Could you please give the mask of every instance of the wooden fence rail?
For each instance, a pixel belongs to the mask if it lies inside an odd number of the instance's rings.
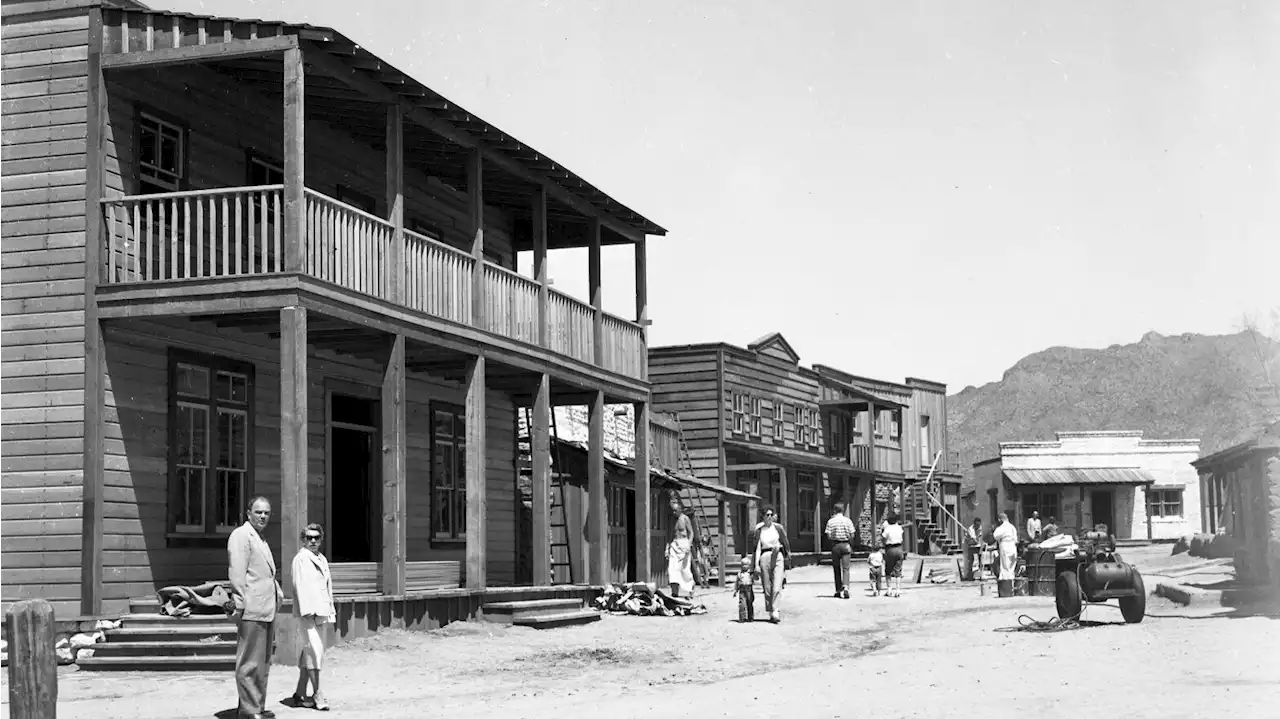
[[[484,269],[487,328],[495,333],[531,344],[539,343],[538,312],[539,285],[536,281],[486,261]]]
[[[305,192],[307,226],[305,268],[309,275],[361,293],[389,300],[389,286],[387,279],[392,268],[388,267],[390,244],[394,237],[394,228],[389,222],[307,188]]]
[[[550,349],[561,354],[589,363],[594,363],[593,309],[590,305],[555,290],[549,290],[548,316]]]

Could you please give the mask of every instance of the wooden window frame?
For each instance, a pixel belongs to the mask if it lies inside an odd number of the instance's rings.
[[[749,427],[751,435],[758,437],[762,437],[762,398],[753,396],[749,399],[750,415]]]
[[[465,544],[467,538],[465,513],[466,501],[466,477],[465,473],[466,447],[466,420],[465,409],[462,405],[438,401],[432,401],[429,406],[430,446],[429,474],[430,482],[430,533],[432,546]],[[437,413],[450,414],[454,419],[454,434],[450,435],[451,458],[454,464],[453,485],[447,490],[454,509],[451,515],[452,525],[449,529],[447,535],[442,533],[438,521],[438,496],[436,454],[441,439],[436,430]],[[460,527],[457,513],[459,505],[462,509]],[[457,435],[459,419],[462,426],[462,436]],[[462,497],[460,503],[457,498],[460,493]]]
[[[731,410],[732,408],[732,432],[736,434],[746,435],[746,418],[747,394],[734,391],[732,395]]]
[[[922,414],[920,417],[920,458],[922,466],[931,464],[933,460],[932,457],[933,453],[932,444],[930,436],[930,428],[931,419],[930,415]]]
[[[818,495],[817,484],[817,475],[810,473],[797,473],[796,481],[797,517],[797,535],[813,535],[817,527],[817,520],[816,516]],[[806,507],[806,495],[810,496]]]
[[[139,106],[134,113],[134,155],[133,172],[137,185],[137,193],[141,195],[185,190],[188,186],[189,167],[190,129],[189,125],[179,118],[149,106]],[[142,151],[146,123],[154,123],[161,128],[168,127],[176,132],[178,143],[178,153],[176,173],[176,179],[171,181],[145,174],[142,159]],[[144,184],[156,188],[144,190]]]
[[[247,186],[283,184],[283,163],[274,157],[254,150],[247,150],[245,158],[245,181]],[[267,168],[268,171],[275,172],[281,175],[281,182],[277,183],[273,182],[257,183],[252,179],[254,165]]]
[[[1057,517],[1061,522],[1062,493],[1058,490],[1034,490],[1021,492],[1018,505],[1023,515],[1018,520],[1020,530],[1025,528],[1026,521],[1030,518],[1032,511],[1038,511],[1041,516],[1042,523],[1047,521],[1050,516]],[[1048,497],[1054,498],[1051,505],[1044,500]]]
[[[773,427],[772,425],[773,438],[776,442],[784,440],[785,416],[786,407],[785,403],[775,400],[773,404]]]
[[[170,348],[167,357],[166,386],[168,420],[167,427],[166,537],[170,546],[225,546],[226,538],[239,523],[233,522],[219,529],[216,514],[216,494],[218,468],[219,412],[225,406],[245,413],[245,454],[244,483],[240,506],[255,494],[256,372],[252,362],[209,354]],[[200,405],[207,408],[206,433],[206,449],[202,528],[196,531],[179,529],[177,501],[181,492],[178,474],[178,413],[181,404]],[[179,365],[202,367],[208,371],[208,395],[204,398],[179,394],[177,382]],[[244,376],[246,384],[245,402],[241,404],[218,399],[217,381],[220,371]],[[236,506],[236,514],[244,512],[246,507]]]
[[[1168,488],[1148,489],[1146,493],[1146,509],[1148,517],[1164,519],[1185,519],[1185,488],[1169,487]],[[1168,507],[1177,507],[1177,513],[1169,513]],[[1153,508],[1158,508],[1159,512],[1153,512]],[[1171,496],[1177,498],[1171,500]]]
[[[902,436],[902,411],[899,409],[893,409],[890,414],[890,420],[889,437],[891,441],[901,442]]]

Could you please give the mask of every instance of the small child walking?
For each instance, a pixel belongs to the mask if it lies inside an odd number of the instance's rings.
[[[868,558],[869,570],[869,581],[873,596],[879,596],[881,591],[881,583],[884,571],[884,556],[882,551],[877,548],[871,552]]]
[[[734,591],[738,600],[739,623],[754,622],[754,593],[752,556],[744,554],[741,560],[741,565],[737,577]]]

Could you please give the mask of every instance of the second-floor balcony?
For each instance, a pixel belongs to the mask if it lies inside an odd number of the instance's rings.
[[[603,312],[597,333],[593,306],[492,262],[482,261],[477,271],[477,257],[409,229],[398,232],[392,223],[308,188],[303,191],[304,225],[298,257],[290,257],[284,229],[286,220],[283,184],[116,197],[102,200],[103,248],[102,285],[170,283],[209,278],[250,278],[276,275],[299,274],[448,321],[475,328],[597,366],[632,379],[645,379],[646,344],[640,324]]]

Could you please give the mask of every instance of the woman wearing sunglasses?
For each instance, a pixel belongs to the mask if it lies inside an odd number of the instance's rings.
[[[751,542],[754,559],[753,566],[761,580],[765,603],[765,609],[771,622],[776,623],[780,621],[778,602],[785,580],[785,569],[791,553],[785,529],[775,521],[776,513],[773,507],[765,507],[762,514],[763,518],[752,533]]]
[[[293,698],[295,706],[328,711],[329,706],[320,689],[320,672],[325,646],[325,637],[336,618],[330,573],[327,561],[321,550],[324,534],[321,524],[307,524],[301,535],[302,545],[292,563],[293,610],[302,634],[302,648],[299,660],[299,679]],[[309,698],[305,693],[309,681],[314,693]]]

